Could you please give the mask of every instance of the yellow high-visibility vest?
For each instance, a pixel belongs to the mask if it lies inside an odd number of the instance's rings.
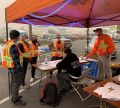
[[[12,56],[10,53],[10,50],[13,45],[15,45],[15,43],[11,40],[9,40],[9,41],[5,43],[3,51],[3,57],[2,66],[5,68],[14,68],[15,66],[13,61]],[[16,46],[18,49],[20,56],[19,55],[20,59],[20,63],[22,64],[23,63],[23,59],[22,55],[21,55],[18,47]]]

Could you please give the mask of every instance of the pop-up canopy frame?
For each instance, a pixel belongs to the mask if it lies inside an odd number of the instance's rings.
[[[16,23],[20,23],[34,25],[43,25],[50,26],[50,25],[54,26],[58,26],[77,27],[83,27],[88,28],[87,33],[89,32],[89,28],[92,27],[94,27],[120,24],[120,0],[28,0],[17,0],[17,1],[13,3],[13,4],[6,8],[6,22],[9,23],[11,22]]]

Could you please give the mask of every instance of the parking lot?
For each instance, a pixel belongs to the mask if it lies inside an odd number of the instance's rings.
[[[7,97],[8,97],[8,83],[7,70],[6,70],[1,67],[0,68],[0,86],[1,84],[0,91],[0,108],[8,108],[12,108],[13,107],[10,103],[10,102]],[[39,103],[38,101],[41,95],[41,89],[39,85],[39,81],[35,83],[32,86],[32,88],[26,91],[21,91],[24,96],[26,101],[29,102],[27,107],[25,108],[39,108]],[[62,100],[66,100],[64,101],[62,101],[61,105],[62,106],[57,108],[73,108],[72,104],[70,103],[73,102],[74,102],[75,108],[79,107],[78,106],[78,105],[82,105],[82,107],[80,108],[88,108],[87,104],[89,104],[89,101],[94,102],[92,101],[96,101],[97,104],[99,101],[95,99],[97,98],[91,97],[94,99],[92,100],[89,99],[88,103],[86,103],[86,106],[84,103],[80,102],[80,101],[76,95],[72,95],[72,98],[66,97]],[[86,40],[77,40],[72,42],[72,51],[78,55],[79,56],[84,54],[86,44]],[[120,60],[120,47],[119,49],[120,43],[116,43],[117,53],[117,58],[116,60],[112,60],[112,62],[119,62]],[[27,73],[27,76],[26,81],[29,82],[31,74],[30,71],[30,66]],[[39,78],[40,76],[40,70],[36,70],[38,71],[36,73]],[[70,99],[74,99],[73,101]],[[36,104],[36,106],[32,106],[34,105]],[[43,107],[41,108],[45,108],[47,107]],[[32,103],[36,102],[35,103],[35,104]],[[10,107],[9,107],[9,103],[10,105]],[[113,108],[112,106],[111,108]]]

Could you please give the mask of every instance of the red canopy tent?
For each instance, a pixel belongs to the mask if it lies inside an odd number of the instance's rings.
[[[58,26],[65,26],[88,27],[92,27],[108,25],[120,24],[120,0],[33,0],[29,0],[29,3],[28,0],[18,0],[15,2],[6,9],[7,10],[6,15],[7,13],[7,22],[26,23],[22,18],[23,18],[34,25],[50,25],[50,24]],[[69,3],[66,5],[61,9],[55,13],[47,17],[41,18],[37,18],[40,16],[44,16],[49,14],[53,12],[66,3],[67,2]],[[77,23],[72,25],[71,23]],[[80,24],[77,24],[78,23]]]
[[[29,0],[29,3],[28,0],[17,0],[17,1],[13,3],[13,4],[6,8],[6,22],[8,23],[12,22],[17,23],[23,23],[33,25],[49,25],[58,26],[77,27],[85,27],[87,28],[100,26],[120,24],[120,0],[33,0]]]

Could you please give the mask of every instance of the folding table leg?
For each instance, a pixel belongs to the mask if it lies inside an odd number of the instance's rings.
[[[103,105],[102,107],[103,103],[101,99],[100,102],[100,108],[103,108]]]
[[[43,74],[43,70],[41,70],[41,76],[40,80],[41,78],[40,82],[40,86],[43,86],[43,79],[42,78]]]

